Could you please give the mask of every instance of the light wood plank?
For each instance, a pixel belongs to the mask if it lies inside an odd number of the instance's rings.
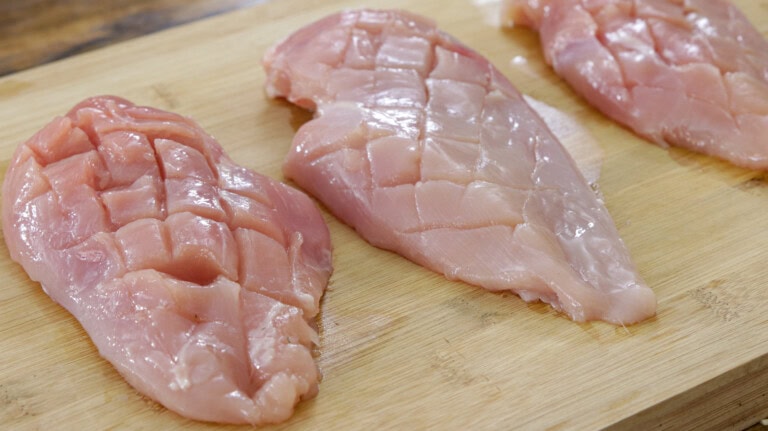
[[[585,126],[596,138],[604,154],[600,187],[614,219],[644,278],[659,296],[659,314],[652,320],[626,328],[601,323],[575,324],[540,304],[527,305],[515,296],[492,294],[465,284],[446,280],[391,253],[372,248],[326,212],[334,244],[335,272],[323,303],[319,362],[325,376],[316,399],[300,404],[294,417],[276,430],[323,429],[595,429],[625,425],[658,424],[679,429],[718,412],[718,421],[702,425],[743,427],[767,412],[766,386],[738,382],[764,382],[768,364],[768,252],[768,189],[763,175],[680,150],[664,150],[639,139],[586,105],[544,65],[535,35],[523,29],[501,30],[485,21],[484,9],[467,0],[308,1],[280,0],[131,41],[0,79],[0,170],[5,171],[14,148],[50,120],[87,96],[109,93],[193,117],[220,141],[235,161],[281,180],[280,164],[296,128],[310,116],[284,102],[265,99],[260,58],[270,45],[303,25],[342,8],[361,6],[400,7],[431,16],[438,25],[487,57],[525,93],[556,108]],[[9,257],[5,247],[0,247],[0,411],[0,423],[12,429],[130,429],[199,430],[218,426],[188,421],[141,397],[99,355],[76,320],[49,299]],[[739,0],[735,2],[765,35],[768,31],[768,0]],[[522,66],[509,61],[516,55],[527,60]],[[727,408],[747,402],[750,409]]]

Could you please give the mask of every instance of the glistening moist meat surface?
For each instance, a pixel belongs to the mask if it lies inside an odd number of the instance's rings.
[[[640,135],[662,146],[673,145],[721,158],[739,166],[755,169],[768,169],[768,78],[768,42],[738,9],[726,0],[505,0],[502,19],[509,24],[525,25],[538,30],[546,60],[573,89],[606,115],[630,128]]]
[[[434,271],[495,291],[513,291],[527,301],[543,300],[576,321],[603,320],[617,324],[638,322],[655,314],[655,296],[638,274],[606,208],[580,174],[569,155],[508,80],[484,58],[441,31],[429,19],[399,11],[358,10],[334,14],[297,31],[265,53],[268,94],[316,111],[315,118],[299,128],[284,164],[284,173],[327,205],[330,210],[373,245],[392,250]]]
[[[77,318],[102,354],[137,390],[184,416],[205,421],[259,424],[287,420],[298,400],[311,397],[317,393],[319,374],[311,352],[318,339],[312,323],[332,269],[329,232],[315,204],[303,193],[235,164],[225,155],[220,145],[189,118],[147,107],[140,107],[117,97],[95,97],[79,103],[66,115],[55,119],[17,149],[4,179],[2,219],[4,236],[11,255],[48,294]]]

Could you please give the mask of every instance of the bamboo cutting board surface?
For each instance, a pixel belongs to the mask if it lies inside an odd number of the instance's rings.
[[[300,404],[292,420],[270,429],[292,430],[397,429],[681,429],[740,429],[768,415],[768,192],[768,176],[681,150],[665,150],[643,141],[586,105],[544,64],[536,36],[526,29],[500,30],[490,18],[494,1],[476,0],[299,1],[281,0],[149,36],[0,79],[0,170],[5,171],[14,148],[54,117],[90,95],[109,94],[190,116],[216,137],[236,162],[281,180],[280,164],[295,131],[310,115],[284,102],[265,99],[260,56],[272,43],[322,16],[350,7],[399,7],[429,16],[442,28],[486,56],[525,94],[552,106],[587,129],[603,151],[600,191],[643,277],[659,297],[657,317],[627,328],[598,323],[575,324],[542,304],[526,304],[514,295],[496,295],[460,282],[452,282],[391,253],[371,247],[324,210],[332,234],[335,267],[319,321],[321,341],[317,359],[324,375],[318,398]],[[138,395],[99,354],[75,319],[46,296],[9,257],[5,246],[0,251],[0,429],[234,429],[238,428],[189,421]],[[768,36],[768,0],[736,0],[736,4],[764,34]]]

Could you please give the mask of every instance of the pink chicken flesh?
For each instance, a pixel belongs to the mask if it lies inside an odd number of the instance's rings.
[[[372,245],[392,250],[434,271],[495,291],[513,291],[527,301],[542,300],[577,321],[600,319],[618,324],[638,322],[655,314],[655,296],[640,278],[604,205],[598,200],[562,146],[516,90],[487,60],[441,31],[428,19],[399,11],[358,10],[332,15],[299,30],[266,53],[267,93],[317,111],[314,119],[300,127],[284,165],[284,173],[327,205],[334,214],[353,227]]]
[[[768,43],[735,6],[723,0],[504,0],[503,19],[506,23],[524,25],[538,30],[546,60],[573,89],[606,115],[660,146],[678,146],[727,160],[736,165],[753,169],[768,170]]]
[[[316,206],[306,195],[231,162],[217,142],[192,121],[184,117],[112,97],[96,97],[81,102],[65,116],[58,117],[16,150],[3,185],[3,233],[12,257],[21,264],[32,279],[40,282],[46,293],[79,320],[99,350],[136,389],[170,409],[192,419],[231,423],[272,423],[287,420],[299,400],[316,395],[319,375],[311,350],[318,339],[312,324],[331,271],[330,234]]]

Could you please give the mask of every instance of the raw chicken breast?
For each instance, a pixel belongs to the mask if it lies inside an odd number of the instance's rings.
[[[284,173],[327,205],[334,214],[353,227],[373,245],[394,251],[437,272],[495,291],[513,291],[527,301],[543,300],[577,321],[600,319],[619,324],[637,322],[655,314],[655,296],[640,278],[605,207],[585,181],[562,146],[516,90],[488,61],[439,30],[428,19],[398,11],[359,10],[335,14],[301,29],[268,51],[264,59],[268,94],[317,111],[314,119],[300,127],[284,165]]]
[[[184,117],[112,97],[95,97],[81,102],[65,116],[58,117],[16,150],[3,184],[3,232],[12,257],[21,264],[33,280],[39,281],[47,294],[77,317],[99,350],[136,389],[174,411],[196,420],[257,424],[287,420],[299,399],[311,397],[317,393],[319,373],[311,353],[318,336],[312,326],[331,270],[330,234],[315,204],[304,194],[233,163],[218,143],[191,120]]]
[[[503,18],[507,23],[526,25],[539,31],[546,61],[581,95],[605,114],[632,129],[640,135],[662,146],[673,145],[725,159],[739,166],[755,169],[768,169],[768,63],[768,42],[731,3],[721,0],[505,0]]]

